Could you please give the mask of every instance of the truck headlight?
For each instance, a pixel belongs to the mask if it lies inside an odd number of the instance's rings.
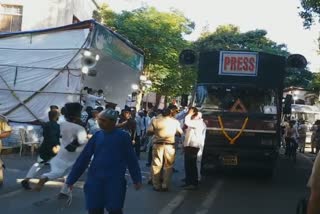
[[[271,146],[273,142],[272,139],[264,139],[264,138],[261,140],[261,144],[264,145]]]

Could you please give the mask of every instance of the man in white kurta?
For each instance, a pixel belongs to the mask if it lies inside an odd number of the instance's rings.
[[[182,186],[186,189],[194,189],[198,185],[198,181],[200,173],[198,171],[197,162],[200,162],[201,162],[201,157],[199,161],[198,153],[202,154],[204,143],[206,126],[201,117],[201,114],[196,107],[191,107],[188,112],[185,118],[185,124],[187,127],[185,134],[184,145],[185,162],[185,166],[186,184]]]

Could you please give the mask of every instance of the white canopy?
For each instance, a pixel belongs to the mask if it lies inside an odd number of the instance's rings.
[[[293,104],[291,106],[292,108],[292,112],[295,113],[309,113],[320,114],[320,107],[319,107],[315,105],[307,105],[297,104]]]
[[[0,34],[0,114],[5,115],[10,121],[27,122],[47,119],[47,114],[50,105],[57,105],[61,107],[67,102],[76,102],[80,100],[80,91],[83,86],[87,86],[95,89],[103,89],[108,101],[116,103],[122,108],[128,95],[132,92],[131,85],[138,82],[143,63],[143,53],[120,35],[115,33],[93,21],[89,20],[84,22],[57,28],[28,32],[23,32],[4,34]],[[84,49],[89,49],[100,56],[97,66],[94,68],[97,72],[97,76],[88,76],[81,73],[81,62],[82,54]]]

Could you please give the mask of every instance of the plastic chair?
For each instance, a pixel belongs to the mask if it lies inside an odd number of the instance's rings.
[[[19,130],[20,140],[21,141],[20,144],[20,156],[22,156],[22,151],[24,146],[27,146],[31,148],[31,153],[32,157],[33,157],[35,149],[39,144],[39,141],[35,140],[29,141],[25,140],[28,139],[27,136],[27,132],[24,128],[20,128]]]

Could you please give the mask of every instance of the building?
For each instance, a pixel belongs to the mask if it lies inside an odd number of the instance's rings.
[[[97,9],[98,7],[97,1],[93,0],[0,0],[0,32],[7,32],[24,31],[56,27],[70,24],[89,19],[93,19],[92,18],[93,11]]]
[[[293,101],[294,103],[292,104],[298,104],[313,105],[318,102],[318,95],[316,94],[312,91],[302,88],[298,87],[292,87],[285,88],[283,92],[284,92],[283,97],[286,97],[287,94],[292,95]]]

